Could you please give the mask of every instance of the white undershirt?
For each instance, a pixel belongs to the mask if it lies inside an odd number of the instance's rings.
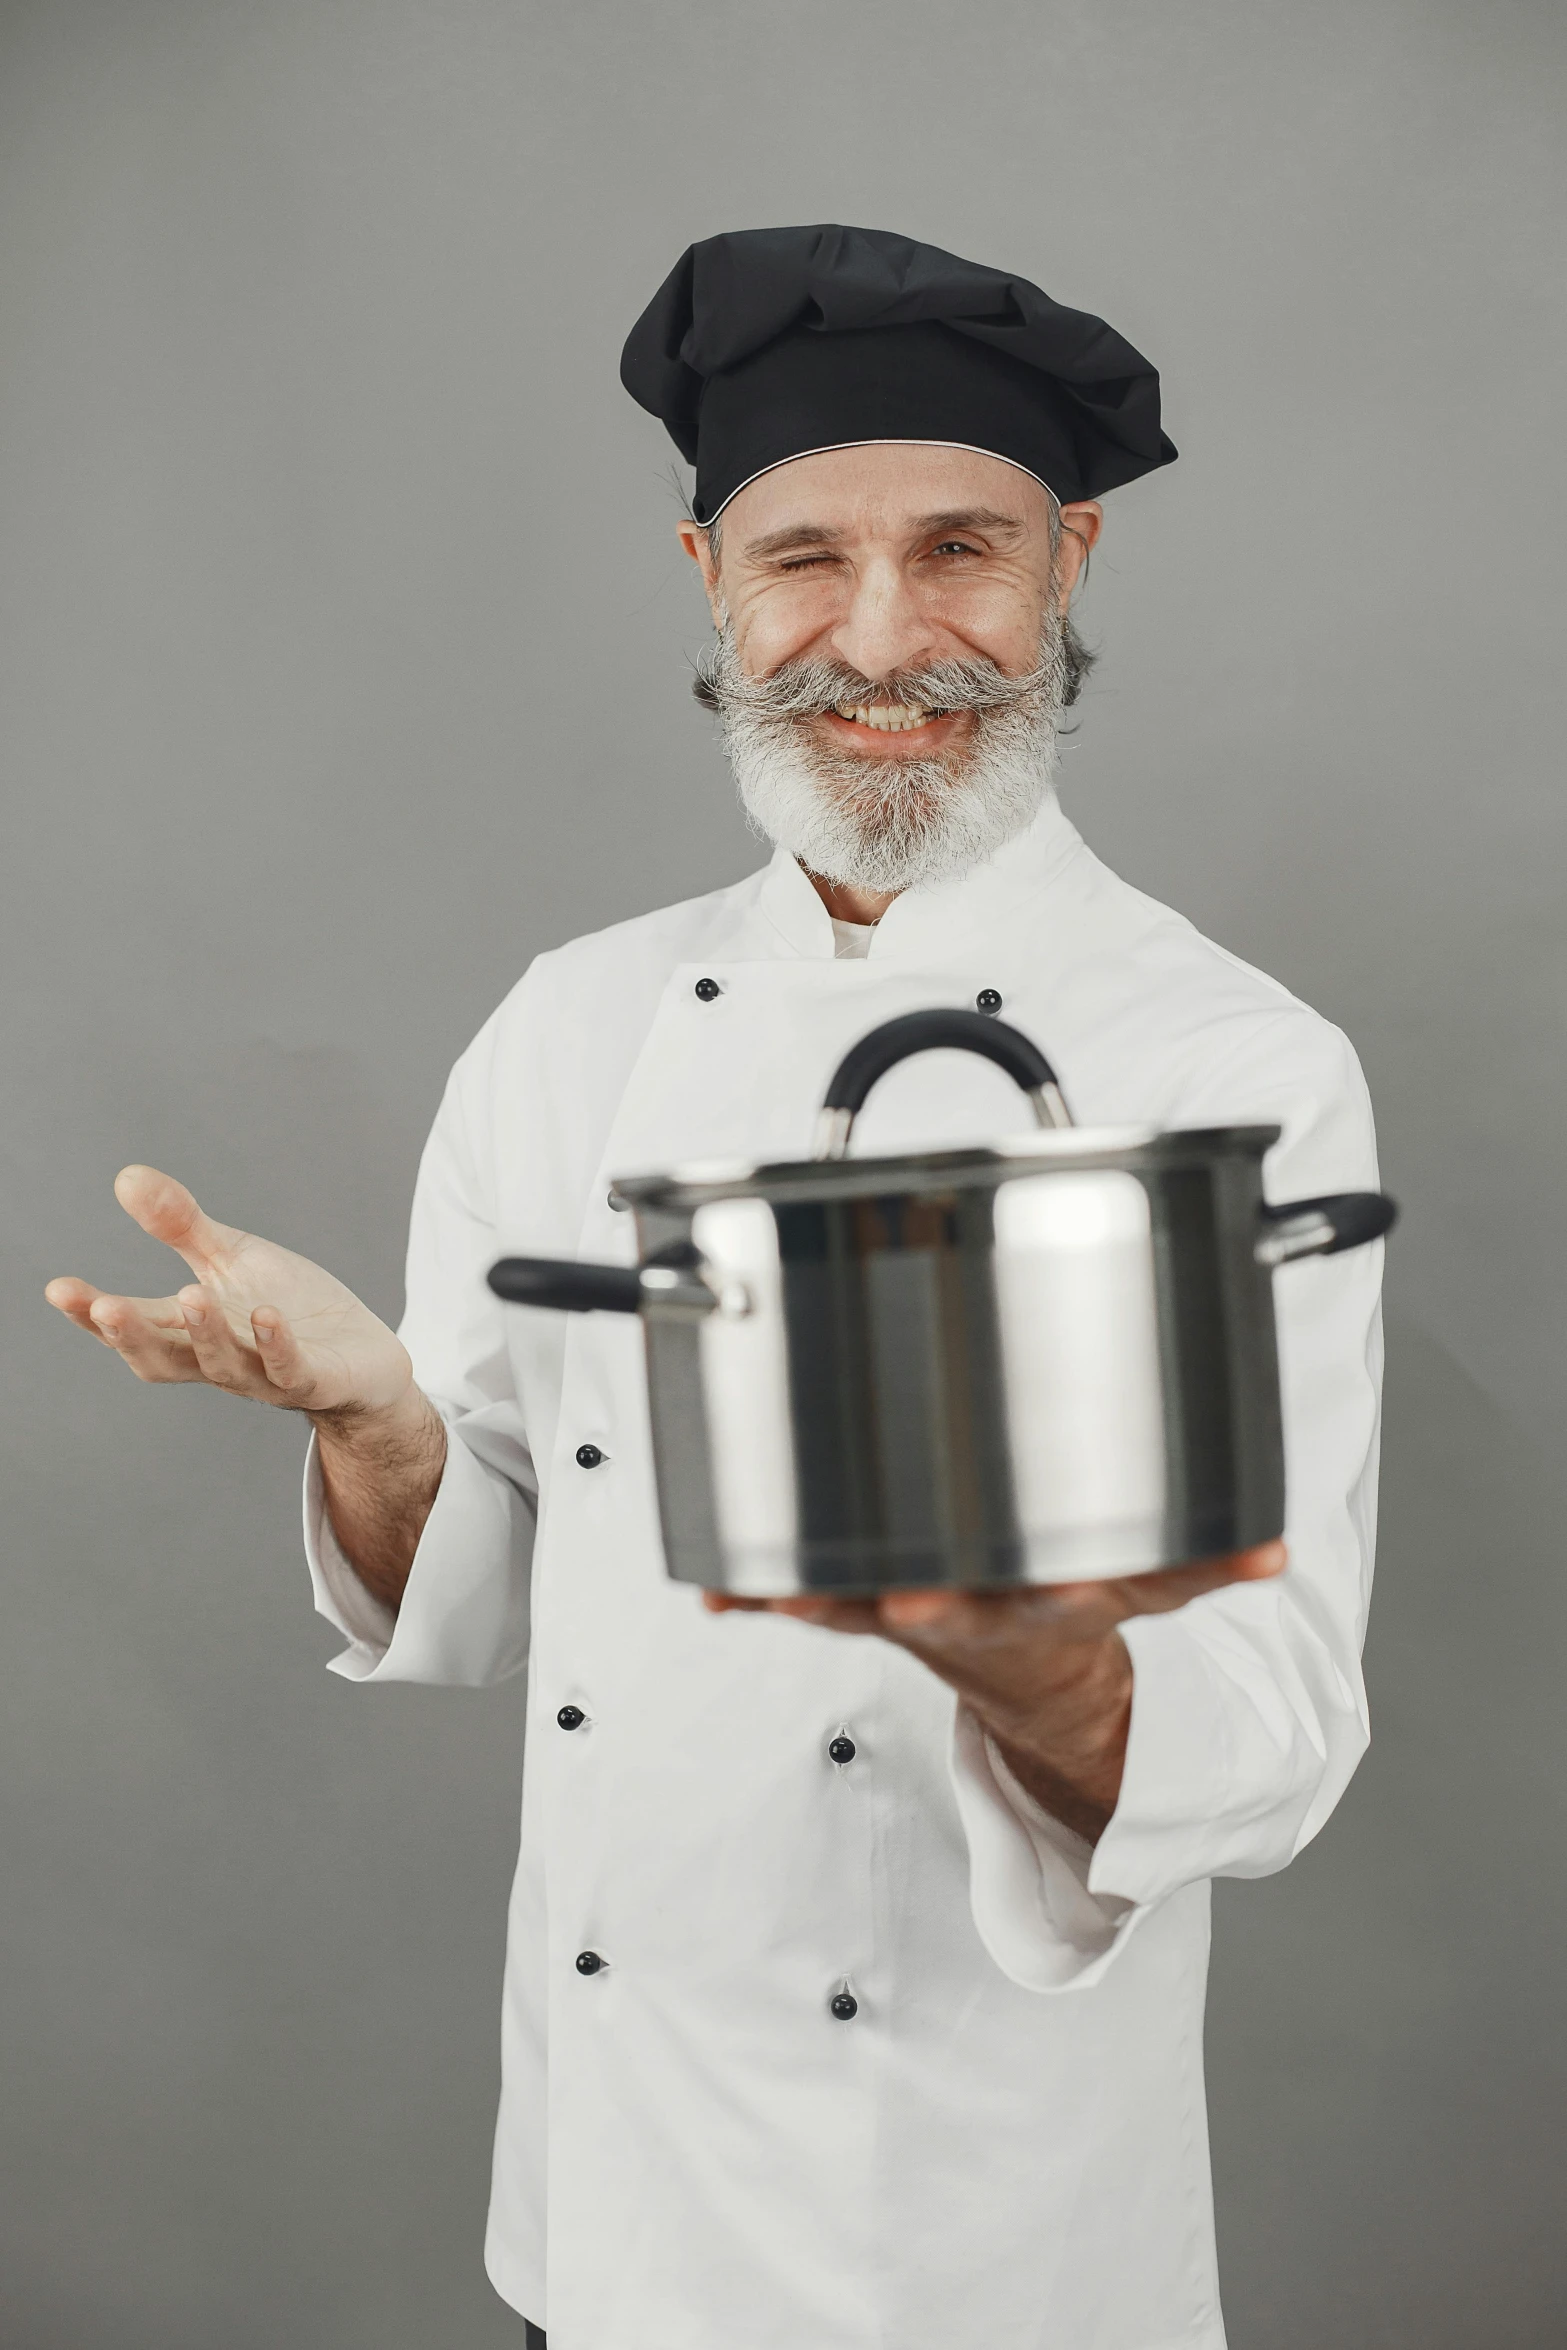
[[[846,922],[832,916],[835,959],[864,959],[868,956],[876,925]]]

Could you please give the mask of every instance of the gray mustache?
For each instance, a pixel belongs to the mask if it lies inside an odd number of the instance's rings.
[[[696,699],[710,710],[782,722],[818,717],[842,704],[905,703],[947,713],[1019,709],[1054,700],[1061,688],[1059,656],[1042,660],[1036,668],[1020,676],[1008,676],[989,661],[945,661],[871,680],[846,665],[810,658],[785,664],[766,678],[752,678],[742,671],[726,636],[709,645],[698,659],[692,686]]]

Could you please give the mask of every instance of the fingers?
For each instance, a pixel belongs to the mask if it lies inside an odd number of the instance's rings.
[[[76,1277],[61,1277],[48,1283],[44,1296],[75,1326],[131,1361],[133,1357],[147,1366],[144,1375],[154,1375],[153,1366],[163,1364],[165,1357],[187,1356],[179,1313],[172,1300],[133,1299],[106,1293]]]
[[[880,1627],[876,1601],[872,1600],[839,1600],[817,1596],[766,1602],[773,1612],[837,1632],[861,1635],[878,1631]]]
[[[760,1612],[784,1616],[832,1630],[860,1634],[873,1633],[881,1629],[875,1601],[851,1601],[809,1597],[770,1599],[743,1597],[709,1589],[703,1593],[703,1606],[709,1613]]]
[[[812,1597],[764,1600],[708,1591],[702,1601],[709,1612],[772,1612],[842,1632],[878,1632],[916,1651],[1013,1643],[1029,1628],[1051,1621],[1068,1641],[1098,1638],[1132,1614],[1173,1612],[1193,1599],[1236,1582],[1269,1579],[1287,1565],[1287,1547],[1278,1540],[1243,1552],[1133,1577],[979,1592],[951,1587],[893,1590],[865,1602]]]
[[[1158,1613],[1174,1611],[1191,1600],[1237,1583],[1270,1579],[1283,1571],[1289,1559],[1284,1542],[1275,1541],[1252,1549],[1128,1579],[1117,1587],[1125,1595],[1126,1613]]]
[[[235,1236],[230,1228],[219,1226],[206,1216],[188,1189],[172,1177],[146,1166],[132,1165],[121,1170],[114,1183],[117,1200],[147,1233],[174,1248],[199,1275]]]
[[[1197,1597],[1237,1582],[1272,1578],[1288,1564],[1286,1546],[1279,1540],[1250,1550],[1128,1578],[1037,1586],[1009,1591],[975,1592],[951,1588],[895,1591],[883,1595],[878,1604],[883,1625],[893,1634],[972,1641],[1008,1636],[1020,1616],[1057,1619],[1064,1629],[1084,1633],[1133,1613],[1171,1612]]]
[[[1038,1617],[1064,1613],[1054,1589],[981,1593],[952,1589],[922,1589],[886,1592],[873,1599],[840,1600],[819,1596],[768,1599],[744,1598],[716,1591],[704,1592],[703,1603],[708,1612],[767,1612],[844,1633],[885,1635],[903,1645],[936,1647],[951,1642],[967,1645],[1015,1638],[1020,1611]],[[1096,1585],[1085,1588],[1097,1594],[1105,1587]]]
[[[894,1591],[882,1595],[877,1603],[880,1625],[889,1638],[914,1648],[1008,1646],[1047,1624],[1070,1636],[1098,1629],[1115,1619],[1102,1605],[1103,1585],[1043,1586],[985,1591],[959,1589]]]
[[[890,1627],[902,1630],[951,1628],[965,1594],[951,1589],[912,1589],[888,1592],[879,1598],[878,1607],[881,1620]]]
[[[255,1308],[248,1326],[237,1328],[216,1297],[201,1285],[191,1285],[179,1292],[177,1303],[193,1358],[203,1379],[226,1392],[278,1403],[303,1404],[313,1383],[304,1366],[297,1343],[280,1311],[270,1306]]]
[[[209,1383],[232,1393],[265,1397],[272,1402],[306,1406],[312,1382],[291,1329],[278,1309],[261,1306],[251,1317],[251,1344],[236,1333],[216,1298],[197,1284],[169,1299],[135,1299],[107,1293],[76,1277],[59,1277],[46,1285],[46,1299],[77,1326],[118,1353],[137,1377],[148,1383]]]
[[[81,1330],[87,1330],[104,1342],[136,1376],[158,1386],[200,1378],[177,1304],[171,1297],[112,1297],[87,1281],[52,1281],[49,1285],[49,1304],[54,1304]]]
[[[259,1366],[235,1335],[225,1314],[205,1289],[195,1284],[179,1291],[177,1300],[187,1337],[201,1375],[206,1382],[230,1392],[244,1393],[259,1380]]]
[[[316,1384],[313,1374],[308,1371],[294,1334],[279,1311],[271,1306],[256,1309],[250,1318],[260,1369],[278,1398],[300,1408],[305,1407]]]
[[[91,1309],[95,1301],[104,1294],[91,1284],[76,1277],[58,1277],[47,1283],[44,1293],[47,1301],[76,1326],[105,1343],[109,1343],[92,1319]]]
[[[275,1402],[303,1402],[312,1383],[304,1369],[294,1336],[275,1307],[256,1308],[247,1327],[237,1328],[212,1291],[193,1284],[180,1292],[176,1302],[199,1375],[208,1383],[229,1393]]]
[[[1288,1548],[1281,1539],[1244,1551],[1231,1554],[1227,1561],[1219,1562],[1230,1566],[1237,1580],[1267,1579],[1283,1571],[1288,1562]]]

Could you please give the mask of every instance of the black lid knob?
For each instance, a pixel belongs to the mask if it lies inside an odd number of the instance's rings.
[[[852,1993],[845,1989],[835,1994],[830,2003],[830,2012],[836,2020],[850,2021],[858,2012],[858,2003]]]
[[[854,1759],[857,1751],[855,1744],[848,1736],[840,1734],[832,1739],[827,1749],[830,1759],[839,1766],[845,1765]]]
[[[994,1015],[1001,1011],[1003,1003],[1003,998],[999,991],[992,987],[986,987],[979,992],[975,1000],[977,1010],[983,1014]]]
[[[694,991],[698,999],[704,1003],[714,1001],[722,992],[719,983],[710,977],[702,977],[696,982]]]
[[[600,1448],[591,1443],[585,1443],[577,1448],[575,1458],[579,1466],[585,1469],[592,1469],[601,1464],[605,1457]]]
[[[578,1705],[566,1704],[559,1708],[556,1718],[558,1725],[563,1731],[573,1732],[582,1726],[586,1718],[584,1711]]]
[[[577,1955],[575,1962],[577,1971],[584,1976],[594,1975],[603,1968],[605,1962],[599,1954],[591,1950],[584,1950]]]

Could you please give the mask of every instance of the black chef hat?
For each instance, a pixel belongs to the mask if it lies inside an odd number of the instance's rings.
[[[876,441],[924,441],[971,447],[1016,463],[1066,502],[1096,496],[1173,460],[1177,450],[1160,429],[1159,380],[1150,363],[1099,318],[1059,305],[1029,281],[887,232],[820,225],[724,233],[690,246],[630,333],[622,355],[621,379],[632,396],[663,421],[684,458],[696,467],[694,517],[708,525],[741,487],[776,464],[825,448]]]

